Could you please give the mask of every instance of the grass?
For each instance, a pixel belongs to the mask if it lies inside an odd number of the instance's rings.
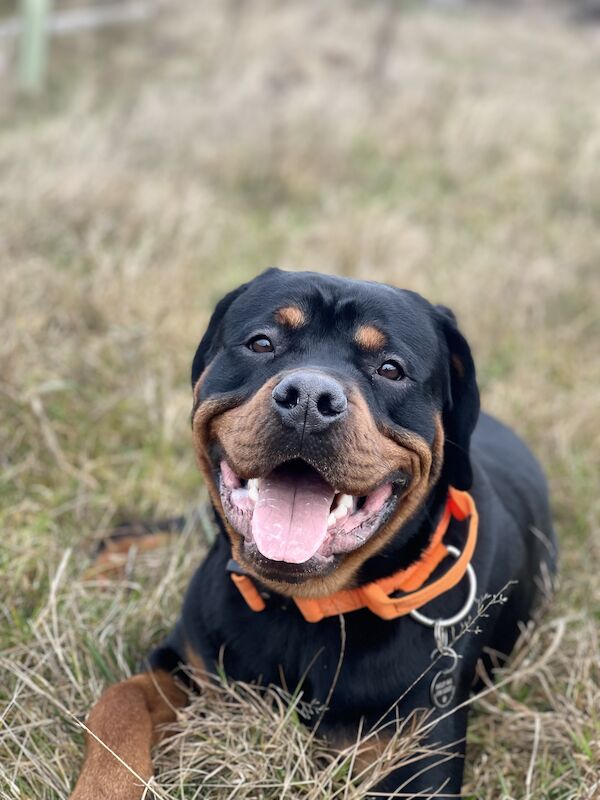
[[[65,798],[81,758],[81,734],[77,723],[106,684],[127,674],[175,620],[185,584],[206,546],[202,532],[191,528],[161,551],[131,556],[125,577],[109,584],[85,579],[99,537],[124,518],[183,514],[205,497],[193,461],[189,429],[189,364],[213,303],[225,291],[268,265],[301,266],[400,284],[453,307],[475,350],[485,406],[522,432],[547,468],[562,551],[562,580],[555,603],[492,690],[477,702],[469,731],[466,796],[479,799],[589,800],[600,792],[599,584],[600,342],[600,112],[600,49],[596,28],[577,27],[547,13],[485,14],[466,8],[446,12],[398,2],[206,2],[183,1],[140,27],[57,41],[47,94],[36,101],[23,101],[5,72],[0,90],[0,538],[0,797]],[[221,785],[204,796],[294,797],[358,796],[373,776],[359,776],[352,753],[333,754],[298,725],[294,704],[264,702],[251,688],[223,685],[181,717],[181,732],[159,754],[161,797],[190,797],[218,766]],[[401,729],[391,760],[419,748],[415,730]]]

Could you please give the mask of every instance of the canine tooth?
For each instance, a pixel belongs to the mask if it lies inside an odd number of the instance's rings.
[[[337,520],[335,515],[334,513],[330,513],[327,522],[327,526],[328,528],[334,526]]]
[[[334,509],[333,514],[337,520],[341,520],[348,515],[349,510],[345,504],[340,504]]]
[[[258,501],[259,494],[258,489],[258,482],[255,478],[248,481],[248,492],[249,496],[254,502]]]
[[[353,501],[353,497],[349,495],[341,493],[336,493],[334,499],[332,506],[332,512],[334,512],[340,508],[347,508],[350,510],[352,509]]]

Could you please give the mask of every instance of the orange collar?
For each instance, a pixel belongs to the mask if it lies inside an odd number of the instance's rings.
[[[330,595],[314,598],[292,598],[307,622],[319,622],[324,618],[366,608],[384,620],[395,619],[410,613],[456,586],[465,575],[476,545],[478,528],[478,512],[470,494],[450,487],[444,511],[429,544],[417,562],[389,576],[353,589],[342,590]],[[423,585],[449,553],[444,540],[451,518],[461,521],[470,516],[468,532],[464,548],[454,563],[443,575],[426,586]],[[254,611],[262,611],[267,605],[249,575],[232,573],[231,577],[249,607]],[[406,593],[400,597],[391,597],[398,590]]]

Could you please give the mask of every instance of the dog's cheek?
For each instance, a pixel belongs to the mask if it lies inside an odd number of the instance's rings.
[[[218,441],[224,450],[232,468],[241,477],[247,479],[264,473],[272,468],[269,457],[269,450],[263,445],[274,440],[277,432],[274,428],[275,419],[272,410],[271,394],[278,378],[272,378],[265,383],[250,399],[238,406],[230,409],[212,419],[209,428],[209,442]]]
[[[264,439],[271,421],[270,408],[270,399],[274,381],[269,381],[251,399],[236,405],[236,397],[214,398],[199,402],[194,412],[192,423],[192,435],[197,464],[207,486],[212,503],[223,523],[231,543],[233,557],[239,561],[241,556],[241,538],[233,529],[226,515],[221,502],[220,491],[215,475],[215,468],[210,455],[212,445],[216,441],[223,447],[234,471],[242,477],[254,476],[265,464],[257,462],[257,443]],[[195,396],[199,397],[202,379],[208,370],[205,371],[195,386]],[[231,455],[235,453],[235,461]]]
[[[335,440],[336,457],[342,452],[344,457],[339,463],[338,481],[348,493],[362,496],[384,482],[390,475],[401,470],[411,476],[410,491],[416,491],[423,477],[427,478],[434,458],[432,451],[436,446],[438,417],[435,421],[436,432],[432,447],[418,434],[405,430],[379,429],[364,398],[358,391],[353,391],[349,396],[351,412],[347,423],[339,432]]]
[[[405,451],[406,457],[410,463],[411,480],[395,513],[387,524],[389,528],[388,539],[407,522],[425,501],[440,475],[443,458],[444,434],[441,416],[438,412],[434,419],[434,427],[435,431],[433,441],[429,445],[420,435],[409,433],[396,433],[395,436]]]
[[[336,462],[335,476],[337,485],[343,486],[345,492],[358,496],[366,494],[384,481],[392,473],[408,465],[405,450],[394,441],[382,433],[377,426],[367,402],[358,390],[351,390],[349,394],[349,415],[344,425],[339,428],[332,443],[333,456]]]
[[[221,511],[220,495],[209,453],[210,452],[209,429],[211,421],[222,409],[222,404],[215,400],[207,400],[198,404],[194,412],[192,423],[192,437],[194,450],[198,467],[204,479],[212,501],[216,508]]]
[[[441,474],[443,463],[445,440],[445,433],[441,413],[437,412],[434,420],[435,428],[434,440],[431,447],[431,463],[429,483],[429,489],[437,482]]]
[[[214,419],[227,412],[222,410],[229,407],[222,401],[213,400],[204,401],[198,405],[193,417],[192,428],[193,442],[197,464],[207,486],[212,504],[221,519],[231,544],[233,558],[239,561],[240,553],[240,538],[232,529],[222,506],[219,488],[216,481],[213,466],[209,455],[210,451],[211,437],[209,432]]]

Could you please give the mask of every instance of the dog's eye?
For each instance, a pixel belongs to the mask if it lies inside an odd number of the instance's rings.
[[[247,343],[247,347],[254,352],[259,353],[265,353],[274,351],[274,347],[270,340],[266,336],[262,335],[259,335],[254,337]]]
[[[395,361],[391,360],[385,362],[378,368],[377,373],[386,378],[392,380],[397,381],[405,377],[405,373],[401,365]]]

